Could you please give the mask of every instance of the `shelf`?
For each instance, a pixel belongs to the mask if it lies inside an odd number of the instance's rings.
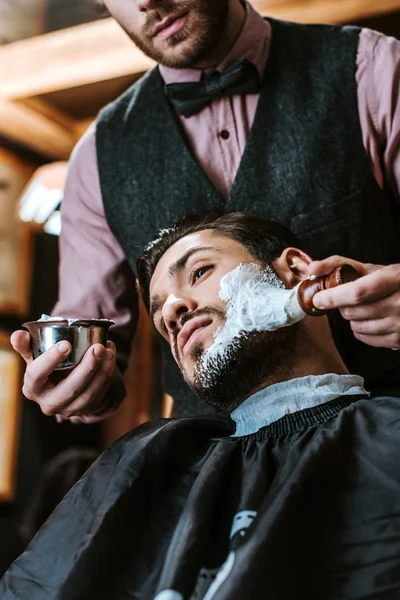
[[[105,19],[91,23],[13,43],[0,48],[0,135],[53,159],[66,159],[77,140],[101,107],[118,95],[152,66],[152,61],[139,51],[113,19]],[[319,22],[337,24],[356,22],[371,17],[400,10],[400,0],[279,0],[253,0],[252,4],[264,15],[293,21],[314,23]]]

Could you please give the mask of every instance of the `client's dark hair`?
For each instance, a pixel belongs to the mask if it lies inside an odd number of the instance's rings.
[[[186,235],[207,229],[212,229],[219,235],[235,240],[241,244],[258,260],[265,266],[271,266],[272,261],[276,259],[282,253],[285,248],[292,246],[299,247],[298,239],[287,229],[279,224],[268,220],[262,215],[255,213],[237,212],[223,213],[217,209],[206,213],[187,215],[177,223],[174,227],[161,231],[155,239],[145,249],[142,256],[138,259],[137,270],[140,289],[147,309],[149,311],[149,288],[151,279],[155,269],[161,257],[173,244]]]

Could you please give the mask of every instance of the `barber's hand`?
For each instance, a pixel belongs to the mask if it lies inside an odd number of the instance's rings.
[[[79,364],[71,371],[55,371],[56,367],[68,356],[72,349],[70,343],[61,341],[33,361],[30,346],[30,336],[28,332],[20,330],[13,333],[11,337],[11,342],[14,348],[23,358],[27,364],[22,391],[25,397],[38,403],[43,413],[48,416],[55,415],[59,422],[68,418],[72,423],[92,423],[102,420],[118,407],[110,405],[110,398],[107,392],[116,368],[116,352],[115,345],[111,342],[107,342],[107,348],[100,344],[96,344],[90,347]]]
[[[385,266],[362,263],[339,256],[333,256],[321,261],[313,261],[309,266],[309,274],[319,276],[329,274],[337,267],[345,263],[350,264],[360,273],[361,277],[355,281],[327,290],[321,291],[314,296],[313,302],[316,307],[322,309],[329,309],[338,308],[342,316],[349,321],[355,337],[359,340],[371,346],[390,348],[394,350],[400,349],[400,264]]]

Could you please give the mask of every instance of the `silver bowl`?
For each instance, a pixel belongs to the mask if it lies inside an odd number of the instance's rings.
[[[108,330],[110,326],[114,324],[114,321],[104,319],[78,320],[53,320],[49,319],[23,323],[23,326],[29,331],[31,338],[31,349],[33,358],[35,359],[61,341],[68,341],[72,347],[72,351],[64,361],[58,365],[57,370],[70,369],[75,367],[80,361],[91,345],[98,343],[106,346],[108,337]]]

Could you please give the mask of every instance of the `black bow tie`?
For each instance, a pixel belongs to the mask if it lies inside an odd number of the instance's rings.
[[[259,73],[256,66],[244,57],[235,61],[222,73],[215,71],[203,77],[200,82],[173,83],[165,86],[165,92],[178,113],[188,117],[200,111],[208,104],[217,98],[237,94],[248,94],[260,92],[261,84]]]

